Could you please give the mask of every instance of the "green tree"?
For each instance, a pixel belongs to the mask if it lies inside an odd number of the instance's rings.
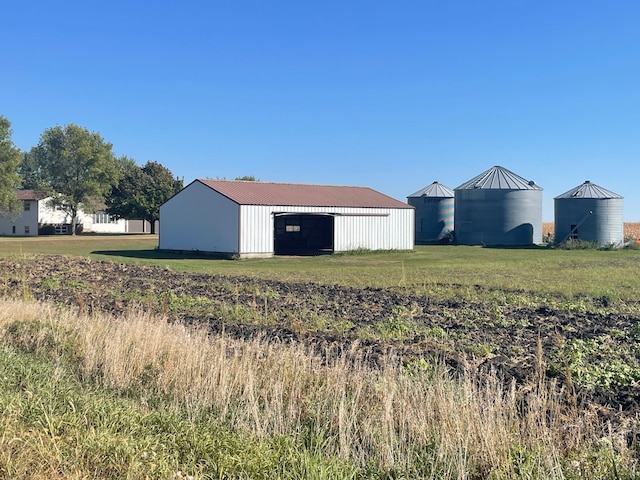
[[[13,143],[11,139],[12,132],[9,120],[0,115],[0,213],[14,215],[20,211],[21,204],[16,195],[16,190],[19,188],[21,180],[18,171],[21,159],[21,155],[20,151]]]
[[[151,234],[155,233],[155,223],[159,218],[159,209],[161,205],[183,188],[183,181],[174,177],[171,171],[157,162],[149,161],[143,167],[139,167],[129,159],[125,159],[120,161],[123,175],[120,181],[112,190],[106,201],[107,208],[106,212],[119,218],[138,219],[148,221],[151,226]]]
[[[30,151],[23,154],[19,169],[19,173],[21,177],[21,187],[24,189],[40,190],[42,187],[42,174],[37,156],[37,147],[33,147]]]
[[[250,175],[246,175],[244,176],[237,177],[233,180],[244,181],[260,181],[254,176]]]
[[[99,134],[73,124],[64,127],[58,126],[45,130],[41,135],[39,145],[31,151],[35,156],[39,175],[43,184],[42,190],[52,197],[51,205],[63,209],[71,218],[71,235],[75,234],[75,226],[79,209],[90,211],[104,201],[105,197],[119,178],[120,173],[115,156],[112,152],[112,145],[104,140]]]

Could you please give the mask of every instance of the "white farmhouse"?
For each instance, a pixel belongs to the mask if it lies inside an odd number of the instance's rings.
[[[196,179],[160,207],[159,248],[166,250],[195,251],[236,255],[240,257],[262,257],[283,254],[316,254],[351,251],[360,249],[375,250],[412,250],[414,246],[414,207],[366,187],[336,186],[200,179]]]
[[[18,190],[17,195],[23,205],[21,213],[14,217],[10,216],[0,216],[0,236],[37,236],[39,232],[51,234],[65,234],[70,232],[71,224],[71,217],[65,212],[50,206],[47,198],[43,197],[33,190]],[[129,229],[129,221],[125,219],[116,220],[104,212],[99,212],[92,214],[79,211],[77,221],[83,232],[104,233],[127,233]]]

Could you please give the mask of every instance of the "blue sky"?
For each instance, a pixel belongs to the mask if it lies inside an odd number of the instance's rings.
[[[588,179],[625,197],[625,221],[640,221],[639,161],[640,157],[640,1],[453,0],[393,1],[220,0],[36,1],[5,2],[0,17],[0,41],[3,46],[0,80],[0,113],[12,122],[14,144],[26,151],[36,144],[45,128],[74,123],[100,133],[117,154],[132,157],[141,165],[150,160],[159,161],[187,183],[196,178],[232,178],[249,174],[266,181],[368,186],[400,200],[436,180],[454,188],[494,165],[501,165],[543,187],[543,220],[553,221],[553,198]]]

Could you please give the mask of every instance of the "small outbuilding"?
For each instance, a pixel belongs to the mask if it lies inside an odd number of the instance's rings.
[[[159,248],[165,250],[196,251],[246,257],[262,257],[276,255],[314,255],[363,249],[374,250],[412,250],[414,246],[414,207],[367,187],[337,186],[201,179],[196,179],[160,207]]]
[[[466,245],[523,246],[542,243],[542,189],[532,181],[527,180],[500,166],[495,166],[459,186],[454,190],[455,200],[454,206],[455,210],[454,230],[457,243]]]
[[[452,233],[454,228],[454,191],[437,181],[408,196],[407,202],[415,208],[415,244],[427,244],[440,243]]]
[[[554,217],[555,243],[559,244],[571,240],[578,240],[598,243],[601,247],[608,244],[621,245],[624,239],[623,197],[597,185],[587,180],[582,184],[554,198]]]

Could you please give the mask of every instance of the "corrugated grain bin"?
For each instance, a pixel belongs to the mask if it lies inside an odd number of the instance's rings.
[[[542,243],[542,189],[533,182],[527,180],[500,166],[495,166],[455,188],[455,219],[454,224],[456,243],[468,245],[521,246]]]
[[[609,244],[621,245],[624,240],[623,197],[588,181],[554,198],[555,243],[562,243],[568,240],[577,240],[595,242],[602,246]]]
[[[454,229],[454,191],[439,182],[436,181],[431,184],[407,197],[408,203],[415,208],[415,244],[430,244],[442,242]]]

